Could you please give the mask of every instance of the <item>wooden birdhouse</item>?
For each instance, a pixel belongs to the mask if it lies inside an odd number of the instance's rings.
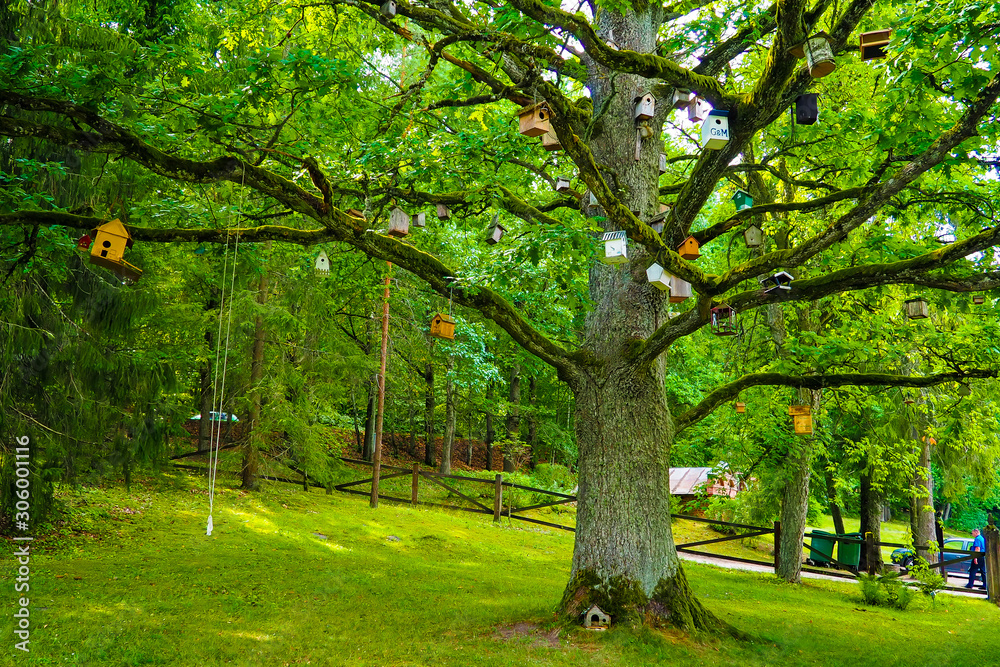
[[[499,222],[495,216],[493,221],[487,230],[487,235],[485,239],[486,243],[493,245],[499,242],[506,230]]]
[[[664,231],[665,225],[666,213],[660,213],[655,216],[649,220],[649,225],[655,233],[660,234]]]
[[[657,263],[653,263],[646,271],[647,275],[647,279],[650,284],[659,290],[669,292],[670,288],[670,275],[666,272],[664,268]]]
[[[449,209],[446,204],[436,203],[436,209],[437,217],[442,220],[450,219],[451,214]]]
[[[530,137],[542,136],[551,130],[550,119],[550,111],[545,101],[524,107],[517,112],[519,119],[519,128],[520,134]]]
[[[346,213],[352,217],[358,218],[362,220],[366,220],[366,217],[363,212],[357,209],[348,209]]]
[[[604,242],[604,256],[601,261],[608,264],[620,264],[628,261],[627,254],[627,237],[625,231],[604,232],[602,239]]]
[[[387,0],[381,7],[380,11],[383,16],[390,19],[395,17],[396,13],[396,4],[394,0]]]
[[[412,216],[411,217],[411,223],[416,227],[422,228],[426,226],[426,215],[423,211]]]
[[[737,335],[737,323],[736,310],[726,305],[722,305],[717,307],[712,308],[710,312],[710,319],[712,331],[715,335],[724,336]]]
[[[655,114],[655,99],[651,92],[642,92],[633,99],[634,106],[634,120],[638,121],[649,120],[653,118]]]
[[[387,233],[392,236],[401,238],[407,236],[409,232],[410,216],[408,215],[398,207],[394,207],[390,213],[389,228]]]
[[[542,134],[541,143],[544,150],[549,151],[561,150],[562,146],[554,129]]]
[[[705,149],[718,150],[723,148],[729,141],[729,112],[725,110],[716,110],[712,109],[709,113],[703,124],[701,134],[701,146]]]
[[[973,295],[972,300],[973,304],[978,305],[983,305],[985,302],[985,297],[982,295]]]
[[[454,340],[455,321],[448,316],[442,313],[438,313],[432,319],[430,325],[430,335],[434,337],[446,339],[450,340]]]
[[[743,190],[737,190],[732,199],[737,211],[738,212],[753,206],[753,199],[750,194]]]
[[[812,434],[813,430],[812,426],[811,407],[808,405],[789,406],[789,415],[793,417],[794,434],[799,435],[807,435]]]
[[[667,155],[664,153],[660,153],[659,158],[658,169],[660,174],[666,173],[667,169]]]
[[[583,613],[583,623],[584,627],[593,630],[605,630],[609,628],[611,623],[610,618],[607,614],[596,605],[593,605]]]
[[[744,232],[744,237],[747,248],[758,248],[762,246],[763,242],[763,232],[758,226],[751,224]]]
[[[135,281],[141,276],[142,271],[125,261],[124,256],[125,249],[132,247],[133,242],[129,233],[119,219],[115,219],[95,229],[95,237],[90,252],[90,262],[110,269],[123,278]]]
[[[77,249],[81,251],[88,251],[92,242],[92,238],[88,233],[78,239],[77,244]]]
[[[811,125],[816,123],[818,119],[818,93],[806,93],[796,97],[794,112],[795,123],[801,125]]]
[[[555,192],[565,192],[570,190],[570,178],[561,176],[557,178],[555,188]]]
[[[859,43],[859,48],[862,60],[864,61],[886,57],[886,48],[890,40],[891,34],[891,29],[883,29],[861,33]]]
[[[779,294],[791,290],[791,284],[793,277],[786,272],[782,271],[761,280],[761,284],[766,294]]]
[[[330,270],[330,266],[328,257],[324,250],[320,250],[315,262],[315,271],[320,274],[328,275]]]
[[[696,96],[692,96],[687,106],[688,112],[688,119],[692,122],[699,122],[705,119],[708,113],[711,109],[711,105],[701,98]]]
[[[678,248],[678,253],[683,259],[690,260],[698,259],[700,256],[699,245],[697,241],[693,236],[688,236]]]
[[[824,32],[819,32],[808,39],[803,43],[791,48],[790,52],[800,58],[805,56],[811,78],[821,78],[831,73],[836,67],[828,34]]]
[[[669,301],[672,303],[681,303],[692,296],[691,284],[675,276],[670,276],[670,292]]]
[[[746,411],[746,407],[745,403],[741,402],[736,402],[735,404],[735,408],[737,413],[744,414]]]
[[[928,305],[927,301],[919,297],[913,299],[907,300],[904,305],[906,314],[909,319],[923,319],[929,317]]]
[[[690,90],[679,88],[673,90],[671,97],[671,108],[677,110],[683,110],[687,108],[691,100],[692,95]]]

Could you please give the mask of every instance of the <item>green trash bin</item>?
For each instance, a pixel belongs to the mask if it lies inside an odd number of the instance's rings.
[[[812,549],[808,550],[808,559],[817,565],[828,565],[832,564],[832,560],[836,534],[814,529],[810,542]],[[829,536],[829,538],[818,536]]]
[[[842,564],[851,568],[856,572],[860,564],[861,544],[854,542],[849,543],[843,542],[838,542],[838,553],[837,560]],[[848,533],[840,536],[842,537],[860,540],[862,539],[861,533]]]

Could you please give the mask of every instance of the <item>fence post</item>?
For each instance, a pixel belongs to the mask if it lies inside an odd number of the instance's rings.
[[[988,525],[984,530],[986,547],[985,556],[985,573],[984,578],[988,591],[988,599],[1000,607],[1000,531],[995,524],[995,519],[990,515]]]
[[[865,533],[864,538],[865,542],[867,573],[870,575],[874,575],[878,573],[878,565],[880,560],[876,555],[876,546],[873,532],[870,531]]]
[[[419,469],[419,463],[415,462],[414,461],[412,471],[411,494],[411,504],[415,505],[418,504],[418,491]]]
[[[780,552],[781,530],[781,526],[780,521],[774,521],[773,525],[774,531],[774,566],[775,574],[778,576],[780,564]]]
[[[500,521],[502,502],[502,474],[496,474],[494,484],[494,504],[493,519],[495,523]]]

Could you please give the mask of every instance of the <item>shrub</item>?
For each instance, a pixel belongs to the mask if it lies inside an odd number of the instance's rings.
[[[536,466],[531,475],[532,482],[531,486],[538,488],[565,493],[570,493],[577,486],[576,476],[570,472],[568,468],[562,465],[541,463]]]
[[[876,606],[883,606],[901,610],[905,610],[913,599],[915,593],[901,582],[899,573],[892,572],[881,575],[869,575],[865,573],[859,574],[858,579],[865,604]]]

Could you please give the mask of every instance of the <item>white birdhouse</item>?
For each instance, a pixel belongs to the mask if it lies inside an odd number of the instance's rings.
[[[819,32],[811,37],[801,44],[792,47],[788,50],[799,58],[806,57],[811,78],[821,78],[831,73],[836,67],[832,47],[829,42],[830,36],[824,32]]]
[[[701,135],[701,142],[702,148],[716,150],[723,148],[729,140],[729,121],[728,116],[729,112],[725,110],[711,110],[703,123]]]
[[[659,157],[659,164],[658,168],[660,174],[665,173],[667,169],[667,156],[665,153],[661,153]]]
[[[605,250],[604,257],[600,260],[608,264],[617,264],[627,262],[627,237],[625,231],[614,231],[605,233],[602,238],[605,245]]]
[[[395,206],[390,213],[388,234],[397,237],[404,237],[408,235],[410,221],[410,217],[401,209]]]
[[[704,120],[711,109],[711,105],[703,99],[696,96],[692,96],[688,104],[688,119],[692,122],[698,122]]]
[[[669,276],[670,282],[670,292],[669,301],[672,303],[681,303],[692,296],[691,284],[675,276]]]
[[[654,263],[646,270],[648,282],[656,288],[662,291],[670,292],[670,275],[666,272],[664,268],[657,263]]]
[[[787,272],[782,271],[771,276],[761,280],[762,286],[766,294],[779,294],[791,290],[791,284],[793,277]]]
[[[411,217],[411,222],[414,226],[422,228],[426,226],[426,215],[423,211],[419,213],[415,214]]]
[[[381,13],[384,17],[389,18],[394,18],[396,14],[396,4],[394,0],[387,0],[381,7]]]
[[[326,275],[329,274],[330,268],[328,255],[321,249],[315,263],[315,271],[320,274]]]
[[[744,237],[747,248],[757,248],[761,246],[763,242],[763,232],[758,226],[751,224],[744,232]]]
[[[446,220],[450,218],[450,211],[446,205],[440,203],[436,205],[436,209],[437,217],[442,220]]]
[[[673,90],[671,97],[671,107],[676,110],[683,110],[687,108],[691,100],[691,91],[679,88]]]
[[[655,99],[651,92],[642,92],[634,98],[633,102],[635,106],[634,117],[636,121],[648,120],[653,118],[655,114]]]
[[[565,192],[570,190],[570,179],[567,177],[563,177],[559,176],[561,177],[557,177],[555,188],[556,192]]]

